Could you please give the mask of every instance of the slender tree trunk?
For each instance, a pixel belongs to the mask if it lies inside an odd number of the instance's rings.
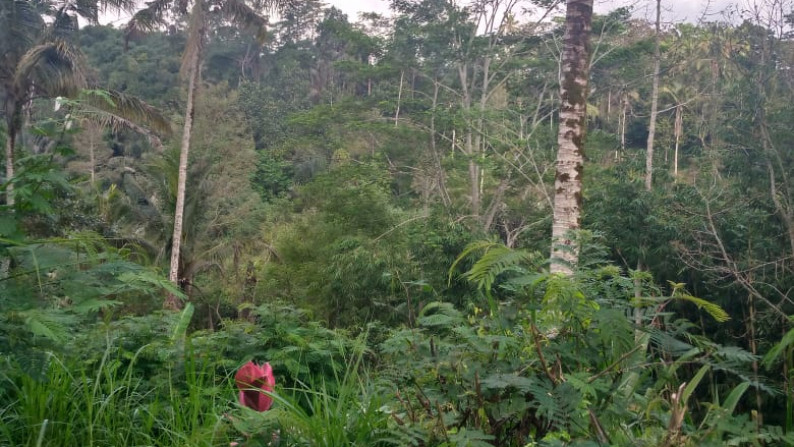
[[[673,176],[677,181],[678,173],[679,147],[680,142],[680,138],[682,134],[683,126],[683,118],[682,109],[680,105],[676,109],[675,121],[674,126],[675,137],[674,160],[674,167]]]
[[[785,431],[790,432],[794,427],[794,386],[792,386],[792,376],[791,372],[792,368],[792,353],[794,350],[790,345],[783,353],[783,369],[784,393],[786,397]],[[783,324],[781,338],[785,335],[788,328]]]
[[[626,136],[626,124],[627,114],[629,103],[628,94],[624,91],[621,102],[620,129],[621,152],[625,153],[626,145],[625,134]],[[616,159],[618,158],[616,153]]]
[[[395,123],[395,128],[398,124],[398,122],[400,110],[400,106],[403,87],[404,79],[404,71],[401,71],[400,83],[399,84],[397,103],[394,121]]]
[[[89,140],[89,148],[90,168],[90,172],[91,186],[93,187],[95,184],[95,153],[94,136],[94,132],[93,134],[94,129],[91,129],[88,136]]]
[[[444,206],[448,208],[451,204],[451,200],[448,193],[445,182],[445,174],[437,146],[436,141],[436,128],[435,124],[437,103],[438,103],[439,85],[438,80],[434,77],[434,88],[431,119],[430,125],[431,129],[431,148],[433,159],[435,166],[435,175],[440,197]]]
[[[471,209],[471,213],[474,217],[479,218],[481,206],[480,187],[480,168],[477,163],[472,133],[472,129],[468,128],[466,135],[466,146],[468,149],[468,155],[469,159],[468,164],[470,196]]]
[[[654,68],[652,86],[651,111],[647,143],[646,166],[645,187],[647,191],[652,191],[653,164],[654,142],[658,109],[658,98],[661,54],[660,53],[660,45],[661,33],[660,28],[661,0],[656,0],[656,16],[655,29],[656,27],[654,54]]]
[[[480,185],[480,168],[477,163],[477,158],[479,154],[479,139],[474,138],[475,125],[467,119],[464,140],[463,151],[468,158],[468,165],[470,200],[470,208],[472,217],[479,219],[481,208]],[[474,80],[469,81],[468,72],[468,67],[464,65],[458,65],[458,74],[462,90],[462,107],[466,116],[470,118],[473,104],[472,95]]]
[[[757,351],[756,328],[756,315],[753,297],[751,293],[748,298],[749,322],[748,333],[751,352],[754,356],[758,355]],[[762,411],[761,413],[762,402],[760,393],[760,389],[756,386],[755,395],[757,416],[756,421],[756,430],[759,431],[762,424]],[[759,363],[757,358],[754,358],[751,366],[753,371],[754,380],[758,383],[759,379]]]
[[[14,187],[12,180],[15,174],[15,149],[19,119],[19,109],[16,107],[17,101],[12,91],[7,92],[3,107],[6,117],[6,147],[5,153],[6,175],[6,205],[10,208],[15,204],[14,194]]]
[[[582,197],[582,183],[584,144],[586,129],[586,105],[589,71],[589,43],[593,6],[593,0],[568,0],[565,27],[565,34],[560,95],[561,100],[555,184],[555,194],[552,233],[552,245],[550,271],[554,273],[570,274],[578,260],[578,249],[575,242],[570,236],[570,232],[580,228]]]
[[[485,232],[489,232],[493,226],[505,193],[509,186],[510,176],[501,180],[494,194],[490,204],[483,217],[483,229]]]
[[[14,188],[12,180],[15,174],[14,165],[14,156],[16,133],[13,126],[9,125],[7,130],[6,147],[5,156],[6,154],[6,203],[8,207],[12,207],[15,203],[14,194]]]
[[[711,68],[711,80],[709,106],[708,129],[708,144],[704,145],[707,151],[707,156],[711,162],[714,175],[718,178],[720,177],[720,166],[719,155],[717,149],[721,146],[718,129],[719,115],[722,105],[719,96],[720,64],[718,60],[712,59],[710,66]]]
[[[178,179],[174,225],[169,276],[169,280],[178,286],[180,285],[179,270],[180,265],[181,243],[183,228],[186,181],[192,127],[195,110],[195,98],[200,68],[200,58],[199,51],[195,51],[191,55],[188,92],[178,171]],[[181,309],[182,303],[176,296],[169,294],[164,304],[165,308],[173,310]]]
[[[12,102],[7,99],[5,106],[5,110],[7,114],[7,128],[5,161],[6,165],[6,204],[10,212],[13,212],[13,207],[15,203],[14,192],[14,188],[12,180],[15,174],[14,165],[14,156],[16,136],[17,134],[14,124],[14,111],[11,107]],[[5,279],[9,277],[11,262],[11,257],[9,253],[8,256],[0,260],[0,278]]]
[[[485,157],[484,128],[485,121],[484,116],[489,95],[490,74],[490,69],[491,57],[486,57],[482,64],[483,77],[479,105],[478,116],[476,124],[476,135],[474,148],[482,163]],[[481,165],[477,165],[478,182],[477,201],[473,209],[475,215],[479,217],[482,207],[482,199],[484,191],[484,182],[485,172]],[[489,220],[484,215],[481,219]],[[475,81],[473,77],[472,84]],[[486,227],[490,227],[489,223]]]

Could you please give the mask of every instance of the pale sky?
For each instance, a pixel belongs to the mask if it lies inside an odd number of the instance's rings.
[[[709,14],[706,21],[713,21],[721,18],[721,12],[732,5],[745,3],[753,0],[662,0],[663,12],[662,16],[664,21],[675,22],[687,21],[697,22],[706,10]],[[389,13],[389,0],[324,0],[327,4],[332,5],[347,13],[350,20],[355,22],[359,12],[377,12],[383,14]],[[634,5],[635,14],[640,17],[655,18],[655,2],[651,0],[595,0],[595,9],[597,13],[603,13],[624,5]]]
[[[663,22],[680,22],[684,21],[697,22],[705,15],[706,21],[715,21],[723,19],[722,12],[727,9],[746,4],[755,0],[662,0],[663,9],[662,18]],[[390,13],[389,6],[389,0],[323,0],[328,5],[335,6],[347,14],[351,22],[356,22],[359,12],[375,12],[386,15]],[[604,13],[620,6],[626,6],[633,5],[636,16],[652,20],[655,16],[655,0],[595,0],[595,12]],[[126,18],[104,16],[102,22],[122,25],[126,22]],[[463,4],[467,0],[458,0]]]

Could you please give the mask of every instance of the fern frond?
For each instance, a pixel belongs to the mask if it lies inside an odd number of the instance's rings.
[[[699,309],[702,309],[708,313],[716,321],[721,323],[730,320],[730,315],[717,304],[693,296],[685,293],[677,293],[672,297],[678,299],[694,303]]]
[[[35,336],[40,336],[55,341],[61,341],[66,339],[69,334],[69,329],[75,322],[74,317],[62,312],[57,312],[40,309],[28,309],[17,314],[24,319],[25,325],[30,332]]]
[[[473,242],[468,245],[453,263],[449,271],[448,283],[451,283],[452,274],[459,263],[474,252],[484,251],[483,255],[475,262],[471,269],[463,274],[466,279],[476,284],[478,288],[490,296],[490,290],[497,277],[501,274],[509,271],[526,272],[522,266],[538,258],[537,253],[511,249],[499,242],[486,240]]]
[[[482,240],[480,241],[475,241],[467,245],[461,253],[454,261],[451,266],[448,272],[448,285],[450,285],[454,271],[460,262],[474,252],[482,250],[488,251],[491,247],[502,245],[498,243],[493,241],[487,240]]]
[[[485,291],[489,291],[494,282],[499,275],[508,271],[522,271],[521,265],[532,261],[537,256],[533,253],[519,250],[513,250],[501,245],[497,245],[492,248],[483,255],[472,267],[469,271],[464,274],[468,280],[477,284],[478,288]]]

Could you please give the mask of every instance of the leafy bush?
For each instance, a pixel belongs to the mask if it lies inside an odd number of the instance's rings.
[[[379,347],[385,375],[393,380],[391,411],[406,444],[456,446],[593,445],[753,445],[770,440],[783,445],[794,444],[794,438],[775,427],[758,428],[748,435],[746,415],[733,416],[738,401],[750,385],[765,387],[748,379],[745,368],[754,356],[738,348],[720,346],[690,332],[692,325],[664,309],[672,300],[692,300],[717,319],[726,316],[719,308],[675,289],[672,296],[663,296],[644,273],[625,276],[609,265],[581,270],[570,278],[532,272],[520,266],[523,258],[498,249],[495,256],[483,256],[466,275],[497,287],[506,298],[494,309],[475,308],[468,315],[443,302],[426,306],[418,318],[418,328],[397,330]],[[739,383],[720,404],[716,401],[704,411],[687,409],[687,402],[709,371],[723,371]]]

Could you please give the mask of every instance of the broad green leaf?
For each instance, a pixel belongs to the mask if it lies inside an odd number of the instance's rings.
[[[702,379],[706,373],[710,369],[710,365],[703,365],[689,382],[686,386],[682,394],[680,402],[686,404],[686,403],[691,395],[697,387]]]

